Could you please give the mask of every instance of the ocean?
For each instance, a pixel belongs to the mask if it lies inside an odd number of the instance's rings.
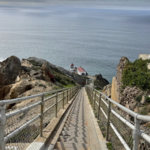
[[[150,5],[146,0],[139,3],[135,2],[123,3],[124,2],[96,1],[89,2],[85,1],[64,1],[36,3],[10,3],[5,4],[0,2],[0,61],[1,61],[12,55],[14,55],[20,58],[36,57],[45,59],[54,64],[63,67],[68,70],[69,70],[71,62],[77,67],[82,66],[87,71],[89,75],[102,74],[111,84],[113,76],[116,76],[116,71],[119,61],[122,56],[128,57],[129,61],[133,61],[139,57],[139,54],[150,54]]]

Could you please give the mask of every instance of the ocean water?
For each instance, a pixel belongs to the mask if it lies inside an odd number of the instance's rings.
[[[114,3],[107,1],[107,3],[103,1],[97,1],[89,2],[85,1],[79,2],[64,2],[34,3],[27,4],[10,3],[6,4],[0,3],[0,61],[12,55],[19,57],[20,59],[34,56],[39,58],[43,58],[56,65],[69,69],[71,63],[74,63],[77,67],[81,66],[91,75],[99,74],[100,73],[110,82],[112,82],[112,77],[116,75],[117,66],[121,57],[125,56],[129,58],[129,60],[133,61],[139,57],[139,54],[143,53],[150,54],[150,5],[146,0],[141,3],[133,2],[126,3],[116,2]]]

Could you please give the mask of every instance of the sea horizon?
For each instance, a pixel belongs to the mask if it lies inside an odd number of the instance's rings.
[[[144,53],[147,54],[149,53],[150,44],[149,40],[150,36],[150,4],[146,0],[142,3],[133,1],[128,2],[92,1],[94,2],[85,1],[80,2],[70,1],[52,1],[35,3],[33,0],[32,2],[20,3],[0,2],[0,55],[0,61],[2,61],[8,57],[14,55],[20,58],[36,57],[44,59],[51,63],[69,70],[70,64],[74,63],[76,67],[82,66],[90,75],[100,74],[111,83],[112,81],[112,77],[116,75],[117,66],[122,56],[126,57],[131,61],[138,59],[139,55]]]

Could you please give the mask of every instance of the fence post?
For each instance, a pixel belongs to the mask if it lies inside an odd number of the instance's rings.
[[[92,94],[92,89],[89,88],[90,96],[91,102],[92,104],[92,96],[93,92]]]
[[[98,121],[100,118],[99,117],[100,109],[101,97],[101,92],[99,95],[99,99],[98,112]]]
[[[71,95],[70,93],[71,97],[70,99],[72,99],[72,87],[71,89]]]
[[[40,135],[42,138],[43,134],[43,119],[44,105],[44,93],[41,98],[41,114],[40,127]]]
[[[94,109],[95,111],[95,107],[96,99],[96,90],[95,92],[94,103]]]
[[[107,142],[109,139],[108,140],[109,136],[109,130],[110,122],[110,118],[111,106],[111,102],[109,100],[108,107],[108,114],[107,118],[108,116],[107,121],[107,125],[106,138]]]
[[[64,89],[63,91],[63,110],[64,108]]]
[[[6,118],[5,113],[6,109],[6,105],[2,105],[4,106],[0,106],[0,150],[5,150],[5,144],[4,140],[5,132]]]
[[[92,104],[94,107],[94,89],[92,89]]]
[[[68,103],[68,90],[70,89],[67,89],[67,105]]]
[[[57,117],[57,111],[58,99],[58,92],[56,92],[56,105],[55,109],[56,107],[55,114],[56,119]]]
[[[133,138],[133,150],[138,150],[139,141],[139,137],[140,125],[141,121],[137,119],[137,114],[134,119],[135,123],[135,129],[133,131],[133,136],[132,134]]]

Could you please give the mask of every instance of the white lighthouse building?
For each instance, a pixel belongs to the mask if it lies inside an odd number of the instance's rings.
[[[70,65],[70,71],[73,72],[74,70],[74,64],[72,62]]]

